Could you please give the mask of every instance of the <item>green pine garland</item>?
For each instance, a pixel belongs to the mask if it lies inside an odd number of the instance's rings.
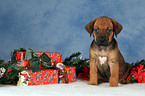
[[[139,66],[141,64],[145,66],[145,60],[144,59],[140,61],[135,62],[137,63],[135,63],[130,64],[134,67]]]
[[[4,60],[1,59],[0,62],[0,68],[2,68],[2,67],[6,69],[6,71],[0,79],[0,84],[16,84],[18,80],[18,74],[21,70],[22,69],[26,68],[25,67],[18,65],[18,62],[20,61],[16,61],[15,58],[16,52],[21,51],[25,51],[25,49],[21,48],[20,49],[14,50],[11,54],[11,60],[10,60],[5,63]]]
[[[79,73],[82,73],[83,64],[84,65],[88,67],[89,67],[89,63],[88,60],[90,59],[85,58],[84,60],[82,57],[78,57],[82,54],[79,52],[75,52],[77,53],[71,53],[73,54],[69,56],[71,57],[66,57],[64,60],[63,64],[67,66],[72,66],[76,67],[76,75],[78,76]]]

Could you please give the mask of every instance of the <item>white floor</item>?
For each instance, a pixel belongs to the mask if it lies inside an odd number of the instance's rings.
[[[77,82],[66,84],[56,84],[46,85],[28,86],[24,87],[24,86],[4,85],[0,85],[0,96],[145,96],[145,83],[143,83],[137,84],[139,83],[133,84],[129,84],[125,85],[119,84],[119,87],[109,87],[109,83],[104,83],[97,86],[95,85],[88,85],[88,81],[78,79]]]

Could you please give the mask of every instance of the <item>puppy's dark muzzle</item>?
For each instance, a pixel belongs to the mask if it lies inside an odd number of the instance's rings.
[[[100,36],[99,41],[100,42],[105,42],[105,36]]]
[[[103,42],[101,43],[106,42],[106,37],[104,36],[100,36],[99,41],[100,43]]]
[[[99,36],[98,40],[96,40],[97,42],[95,43],[99,46],[107,46],[108,44],[106,39],[105,36]]]

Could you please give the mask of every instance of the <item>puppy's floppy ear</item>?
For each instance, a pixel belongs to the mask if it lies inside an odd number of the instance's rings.
[[[90,32],[90,37],[93,31],[94,24],[96,20],[97,19],[94,19],[88,23],[85,27],[85,29],[86,29],[89,34]]]
[[[113,19],[111,19],[113,24],[113,30],[115,33],[116,38],[117,36],[121,31],[122,29],[122,25],[118,23],[118,22]]]

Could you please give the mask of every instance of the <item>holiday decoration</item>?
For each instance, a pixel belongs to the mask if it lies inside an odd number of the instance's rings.
[[[133,67],[131,71],[129,76],[127,78],[127,82],[132,83],[145,83],[145,69],[144,65],[140,64],[139,66]]]
[[[77,81],[76,80],[76,77],[81,77],[86,80],[89,80],[89,59],[82,59],[84,58],[80,56],[81,52],[73,53],[70,57],[66,57],[63,62],[62,58],[61,60],[61,53],[59,53],[53,52],[55,53],[49,52],[35,52],[31,49],[25,50],[27,49],[19,48],[21,49],[14,50],[11,55],[11,60],[4,62],[4,60],[0,60],[0,84],[16,84],[18,81],[18,86],[40,85],[47,84],[68,83]],[[145,60],[141,60],[140,62],[132,63],[132,69],[130,72],[130,73],[126,79],[126,83],[145,83]]]
[[[28,70],[23,70],[23,71],[19,73],[19,80],[17,84],[17,86],[28,86],[28,83],[30,76],[28,72]]]
[[[19,64],[19,65],[24,66],[24,67],[29,66],[29,60],[25,60],[25,53],[27,52],[16,52],[16,61],[20,60],[18,61],[20,61]]]
[[[89,68],[84,65],[83,64],[82,73],[80,73],[79,72],[78,77],[81,77],[86,80],[89,81]]]
[[[66,66],[67,75],[68,79],[68,83],[75,82],[76,80],[76,67],[68,66]]]
[[[29,64],[31,61],[31,65],[33,63],[40,63],[41,65],[40,67],[42,68],[42,66],[44,67],[45,66],[49,67],[47,66],[51,67],[55,64],[60,63],[58,62],[62,62],[61,57],[61,56],[63,54],[59,53],[54,52],[56,53],[46,52],[33,52],[33,50],[32,49],[28,49],[28,50],[25,51],[27,52],[16,52],[16,54],[15,58],[17,62],[19,59],[20,63],[19,64],[25,67],[30,65]],[[47,63],[48,64],[45,63],[46,61]],[[44,66],[43,65],[44,64]]]
[[[19,49],[14,51],[12,54],[11,60],[10,60],[5,63],[4,64],[4,60],[1,60],[0,63],[0,83],[3,84],[16,84],[16,82],[18,86],[24,86],[35,85],[52,84],[57,82],[64,83],[75,82],[76,80],[76,72],[75,67],[72,66],[72,67],[65,66],[62,62],[64,61],[62,60],[61,59],[61,53],[43,52],[35,52],[31,49],[26,50],[22,48]],[[50,75],[51,73],[51,77]],[[18,80],[18,84],[17,82]]]
[[[57,65],[56,63],[56,68],[58,68],[59,72],[59,83],[69,83],[77,81],[76,80],[76,67],[70,66],[66,66],[62,63],[58,63]]]
[[[83,59],[82,57],[78,57],[82,54],[79,52],[75,53],[73,53],[70,57],[66,57],[64,60],[63,64],[67,66],[72,66],[76,67],[76,75],[77,77],[79,73],[83,73],[83,69],[82,71],[83,68],[83,65],[86,65],[84,66],[89,67],[89,59],[85,59],[87,58]]]
[[[53,84],[58,84],[58,70],[48,69],[43,70],[35,72],[34,72],[30,69],[29,68],[26,72],[26,70],[21,72],[20,75],[19,82],[18,80],[17,86],[23,86],[38,85]]]
[[[40,52],[33,52],[33,50],[31,49],[26,50],[22,48],[16,50],[14,50],[11,55],[11,60],[10,60],[5,63],[4,60],[0,60],[0,65],[1,71],[0,78],[1,76],[0,80],[0,84],[16,84],[19,78],[18,75],[22,70],[29,68],[31,68],[33,72],[41,71],[42,70],[47,68],[48,69],[54,69],[52,68],[56,69],[54,65],[52,64],[56,64],[58,62],[62,62],[61,57],[61,53],[57,53],[45,52],[44,53]],[[5,68],[5,73],[4,71]]]
[[[57,64],[58,63],[62,62],[64,60],[61,60],[62,53],[52,52],[45,52],[46,55],[51,59],[51,63]],[[36,55],[37,53],[39,57],[40,55],[44,53],[40,52],[37,52]]]
[[[68,83],[68,79],[66,67],[63,63],[58,63],[57,65],[56,63],[56,68],[58,68],[59,72],[59,83]]]
[[[0,60],[0,78],[2,78],[6,71],[4,63],[4,60]]]
[[[58,84],[58,70],[48,69],[45,70],[34,72],[31,70],[30,69],[28,73],[30,74],[30,79],[28,83],[28,85],[37,85],[52,84]]]
[[[4,67],[1,67],[0,70],[0,77],[1,79],[4,74],[6,70]]]
[[[14,50],[11,54],[11,60],[10,60],[6,62],[3,61],[5,60],[0,60],[0,68],[5,69],[5,73],[3,70],[3,75],[0,79],[0,84],[16,84],[19,78],[18,77],[18,73],[22,71],[21,70],[25,68],[25,67],[19,65],[18,62],[20,62],[15,60],[15,56],[17,51],[25,51],[25,49],[21,48],[17,50]]]

